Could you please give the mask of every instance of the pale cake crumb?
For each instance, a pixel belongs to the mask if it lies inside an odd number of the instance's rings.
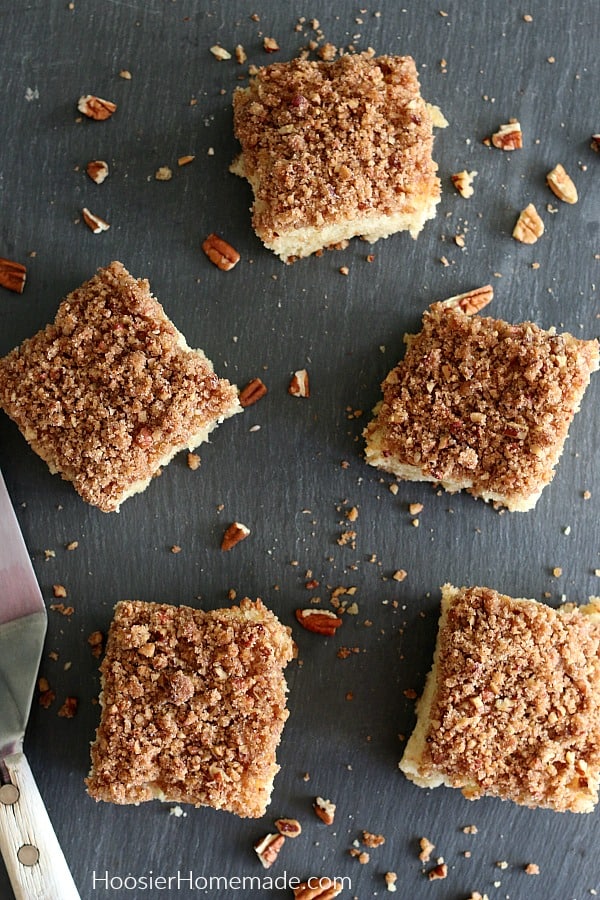
[[[151,293],[147,280],[133,278],[120,262],[113,262],[65,298],[59,308],[54,322],[0,360],[0,406],[13,419],[35,452],[46,462],[51,471],[72,482],[82,499],[104,511],[116,511],[126,498],[146,488],[155,474],[180,450],[196,448],[223,419],[240,411],[236,387],[217,377],[202,350],[192,350]]]
[[[424,313],[421,333],[406,338],[408,346],[404,359],[388,375],[383,384],[383,399],[375,411],[375,417],[365,430],[367,462],[404,480],[437,482],[447,491],[467,490],[470,494],[521,512],[533,508],[546,484],[552,480],[570,425],[599,361],[599,342],[546,331],[529,322],[513,325],[501,320],[472,315],[436,302]]]
[[[101,719],[91,751],[92,769],[86,781],[89,794],[95,799],[118,804],[136,804],[157,798],[170,803],[185,803],[228,810],[244,817],[262,817],[270,800],[274,777],[278,770],[275,753],[287,715],[284,669],[295,653],[290,631],[258,600],[244,598],[238,606],[210,611],[139,601],[122,601],[116,606],[102,666]]]
[[[597,802],[600,779],[600,748],[596,739],[600,725],[600,599],[594,597],[582,608],[569,603],[556,610],[531,599],[514,599],[486,587],[456,588],[447,584],[442,587],[442,610],[433,665],[417,707],[418,721],[406,747],[399,766],[412,782],[429,789],[443,784],[461,789],[468,800],[490,795],[531,807],[544,807],[560,811],[591,812]]]
[[[441,190],[436,165],[432,160],[433,126],[447,124],[437,109],[421,98],[415,62],[409,57],[362,54],[346,54],[333,62],[296,59],[258,69],[247,88],[237,88],[233,100],[235,133],[243,149],[230,170],[250,181],[254,194],[252,226],[265,245],[286,262],[341,244],[356,235],[372,242],[406,229],[416,238],[427,220],[434,217]]]

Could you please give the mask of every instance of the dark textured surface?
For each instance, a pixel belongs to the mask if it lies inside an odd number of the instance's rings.
[[[497,898],[583,898],[600,887],[596,848],[598,817],[531,811],[488,799],[470,805],[457,791],[422,791],[405,781],[396,764],[415,717],[407,689],[420,690],[431,661],[441,583],[485,584],[518,597],[581,600],[598,591],[600,480],[598,474],[600,381],[595,377],[573,426],[557,474],[532,513],[503,515],[467,496],[439,495],[427,485],[401,485],[397,494],[362,459],[361,431],[379,395],[379,383],[402,353],[402,333],[416,330],[426,304],[491,281],[496,291],[492,314],[513,321],[528,319],[590,338],[598,333],[598,155],[590,150],[590,135],[597,130],[598,12],[596,0],[446,3],[406,0],[364,8],[352,3],[307,4],[140,0],[10,3],[0,0],[1,115],[0,178],[0,255],[27,263],[30,278],[22,297],[1,290],[0,354],[51,320],[62,297],[113,258],[150,280],[152,289],[191,345],[203,347],[218,372],[241,386],[258,374],[270,388],[266,399],[218,429],[194,473],[179,456],[149,488],[111,516],[87,506],[32,453],[7,417],[0,417],[0,461],[47,603],[55,583],[65,584],[74,612],[70,619],[52,611],[42,670],[56,692],[55,704],[44,710],[34,701],[25,748],[82,897],[287,897],[283,877],[335,874],[353,879],[343,897],[384,896],[384,872],[398,872],[398,897],[463,900],[475,889]],[[225,606],[229,589],[262,599],[294,630],[302,663],[288,668],[291,714],[279,752],[281,770],[265,820],[252,821],[205,809],[176,818],[159,802],[132,809],[94,804],[83,785],[97,718],[98,668],[86,642],[91,631],[108,628],[113,605],[122,597],[209,606]],[[425,98],[441,106],[451,126],[437,135],[435,149],[444,191],[439,213],[416,241],[399,234],[373,247],[356,240],[345,250],[285,266],[260,246],[249,224],[250,189],[227,171],[237,148],[232,132],[230,97],[248,67],[213,58],[208,47],[245,45],[249,64],[289,59],[313,36],[293,28],[301,15],[318,17],[326,38],[337,45],[414,55]],[[335,639],[324,640],[297,628],[292,611],[339,585],[356,586],[357,617],[347,617]],[[304,833],[286,844],[275,867],[262,871],[252,847],[279,815],[299,817]],[[200,243],[212,230],[223,234],[242,254],[237,269],[221,273],[201,254]],[[532,248],[510,238],[516,215],[531,200],[546,220],[546,235]],[[510,154],[484,147],[481,140],[513,115],[523,123],[524,149]],[[190,870],[195,877],[265,876],[279,879],[274,887],[187,889]],[[545,185],[545,173],[561,161],[580,188],[576,207],[559,203]],[[86,92],[114,100],[119,109],[109,122],[77,122],[77,98]],[[426,834],[449,865],[448,880],[429,884],[418,858],[418,837]],[[384,834],[387,842],[362,866],[347,853],[364,829]],[[223,529],[236,518],[251,527],[251,537],[227,554],[219,549]],[[311,373],[312,396],[299,401],[286,393],[290,374],[303,366]],[[449,176],[462,168],[479,171],[470,201],[456,195]],[[326,829],[310,809],[316,794],[338,803],[335,826]],[[112,173],[101,187],[88,180],[84,165],[94,157],[108,160]],[[110,222],[110,231],[94,236],[79,219],[83,205]],[[179,874],[169,890],[141,890],[141,877]],[[76,719],[57,717],[66,695],[80,698]],[[268,57],[261,46],[264,34],[278,39],[281,51]],[[356,548],[336,544],[349,526],[357,531]],[[412,526],[408,503],[423,502],[419,528]],[[153,179],[163,164],[174,169],[169,183]],[[335,655],[341,644],[360,649],[344,661]],[[0,871],[0,897],[12,897],[4,870]],[[127,875],[138,880],[136,890],[117,889]],[[360,518],[350,526],[343,513],[358,506]],[[178,169],[177,157],[195,153],[194,163]],[[537,878],[523,873],[529,861],[541,866]],[[400,567],[409,573],[401,584],[390,577]],[[453,243],[458,232],[466,234],[465,250]],[[310,576],[321,583],[311,592],[303,586]]]

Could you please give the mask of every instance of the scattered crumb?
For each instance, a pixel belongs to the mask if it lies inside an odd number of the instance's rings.
[[[201,463],[201,459],[199,455],[195,453],[189,452],[187,455],[187,465],[190,470],[195,471],[199,468]]]
[[[540,874],[540,870],[538,865],[534,863],[530,863],[526,865],[524,870],[526,874],[531,875],[536,875]]]
[[[397,876],[396,872],[387,871],[384,876],[386,887],[389,892],[396,892],[397,888],[396,886]]]
[[[187,813],[183,810],[181,806],[177,805],[169,808],[169,815],[178,818],[187,816]]]
[[[419,856],[419,860],[423,862],[429,862],[432,853],[436,846],[426,837],[421,837],[419,841],[420,851]]]
[[[167,181],[172,179],[173,175],[172,169],[167,166],[160,166],[156,171],[154,177],[157,181]]]
[[[372,849],[380,846],[384,844],[386,839],[383,835],[379,834],[372,833],[366,830],[363,830],[362,835],[362,843],[368,847]]]
[[[67,590],[63,585],[59,584],[53,584],[53,596],[56,598],[67,598]]]
[[[58,711],[58,716],[65,718],[72,718],[76,715],[78,706],[78,699],[72,696],[68,696]]]
[[[67,606],[61,603],[56,604],[50,604],[50,609],[57,612],[66,617],[70,617],[74,612],[74,606]]]
[[[210,51],[215,58],[220,61],[228,60],[232,58],[230,53],[224,48],[218,45],[213,45],[215,46],[210,47]]]
[[[97,630],[88,635],[87,641],[91,648],[92,654],[97,658],[99,658],[103,651],[104,636],[102,632]]]

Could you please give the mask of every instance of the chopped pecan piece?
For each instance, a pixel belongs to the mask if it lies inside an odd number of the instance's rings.
[[[306,398],[310,397],[310,389],[308,373],[306,369],[302,369],[295,372],[288,388],[288,392],[292,395],[298,397]]]
[[[96,234],[109,230],[110,226],[107,222],[98,216],[90,212],[88,208],[82,208],[82,215],[85,223],[95,235]]]
[[[342,884],[327,877],[310,877],[307,882],[303,882],[293,889],[294,896],[294,900],[332,900],[340,894],[343,888]]]
[[[267,388],[260,378],[256,377],[249,382],[239,393],[239,399],[240,405],[244,408],[251,406],[267,394]]]
[[[240,542],[247,538],[250,533],[250,529],[243,524],[236,521],[231,524],[226,530],[223,536],[221,544],[221,548],[223,551],[227,551],[231,549]]]
[[[78,110],[88,117],[97,121],[102,121],[111,117],[117,108],[116,104],[112,102],[93,95],[84,95],[79,98],[78,105]]]
[[[109,168],[107,162],[103,160],[91,160],[86,167],[86,171],[88,175],[95,183],[99,184],[103,183],[109,173]]]
[[[316,797],[313,806],[315,813],[322,822],[326,825],[332,825],[335,817],[336,805],[329,800],[321,797]]]
[[[203,250],[213,264],[223,271],[229,271],[240,261],[240,254],[228,243],[216,234],[212,232],[204,241],[202,245]]]
[[[298,621],[304,628],[310,631],[327,636],[333,636],[338,628],[342,625],[342,619],[338,617],[332,612],[328,610],[313,608],[298,609],[295,614]]]
[[[531,202],[520,214],[513,230],[512,237],[523,243],[530,244],[534,244],[544,232],[544,224],[535,207]]]
[[[482,287],[476,289],[447,299],[442,301],[442,305],[453,309],[459,309],[467,315],[473,315],[477,313],[492,301],[494,293],[492,286],[488,284]]]
[[[494,147],[506,151],[510,151],[522,148],[523,144],[522,137],[522,131],[520,123],[516,119],[511,119],[508,124],[501,125],[498,131],[492,135],[491,141]]]
[[[463,170],[452,175],[451,178],[453,184],[456,189],[463,198],[469,198],[474,194],[473,184],[474,177],[478,174],[475,170],[470,172]]]
[[[571,204],[577,203],[578,199],[578,194],[574,183],[561,164],[559,163],[547,174],[546,179],[548,185],[554,194],[562,201]]]
[[[282,847],[285,841],[285,837],[281,834],[267,834],[262,840],[255,844],[254,848],[264,868],[269,868],[275,862]]]
[[[300,822],[296,819],[292,818],[277,818],[274,823],[279,833],[285,836],[285,837],[294,838],[300,835],[302,830]]]
[[[428,873],[428,877],[430,881],[444,879],[448,876],[448,867],[446,863],[439,863],[432,869]]]
[[[600,134],[593,134],[591,138],[591,149],[598,153],[600,150]]]
[[[0,257],[0,286],[17,293],[22,293],[24,289],[27,274],[26,267],[19,263]]]

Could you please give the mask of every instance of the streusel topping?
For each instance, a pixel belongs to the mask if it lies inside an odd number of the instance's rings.
[[[334,62],[294,60],[261,68],[246,89],[237,89],[233,98],[235,132],[242,146],[242,173],[252,182],[255,193],[253,225],[266,242],[278,233],[308,225],[319,227],[329,222],[365,216],[372,212],[391,215],[401,207],[410,209],[411,199],[425,192],[439,195],[439,183],[431,156],[433,139],[431,114],[420,94],[416,68],[412,57],[382,56],[375,58],[367,53],[344,56]]]
[[[142,802],[158,796],[168,800],[227,809],[241,816],[259,816],[264,813],[276,771],[275,752],[287,714],[283,669],[293,656],[293,644],[289,632],[261,602],[243,599],[238,607],[209,611],[141,601],[122,601],[116,608],[101,669],[103,679],[102,718],[92,750],[92,771],[86,784],[93,798],[121,804]]]
[[[600,765],[600,624],[573,606],[556,611],[541,603],[512,599],[487,588],[478,587],[461,590],[449,606],[446,624],[439,634],[436,690],[430,713],[430,720],[421,767],[424,776],[435,769],[460,787],[467,785],[470,798],[490,794],[531,806],[551,806],[556,809],[570,809],[576,802],[576,794],[591,793],[596,801]]]
[[[233,411],[237,395],[235,387],[217,377],[202,352],[192,351],[150,292],[148,281],[134,279],[119,262],[114,262],[67,296],[60,306],[55,320],[0,361],[0,404],[43,459],[70,480],[84,499],[106,510],[114,509],[123,493],[137,481],[149,479],[172,449],[185,445],[192,436]]]
[[[578,340],[570,335],[545,331],[529,321],[514,325],[500,320],[462,313],[437,302],[424,314],[422,332],[410,338],[405,358],[383,382],[383,402],[374,427],[383,430],[382,451],[400,462],[417,467],[436,480],[461,481],[472,480],[474,493],[493,491],[504,496],[531,495],[552,479],[552,468],[557,459],[592,371],[598,367],[598,342]]]

